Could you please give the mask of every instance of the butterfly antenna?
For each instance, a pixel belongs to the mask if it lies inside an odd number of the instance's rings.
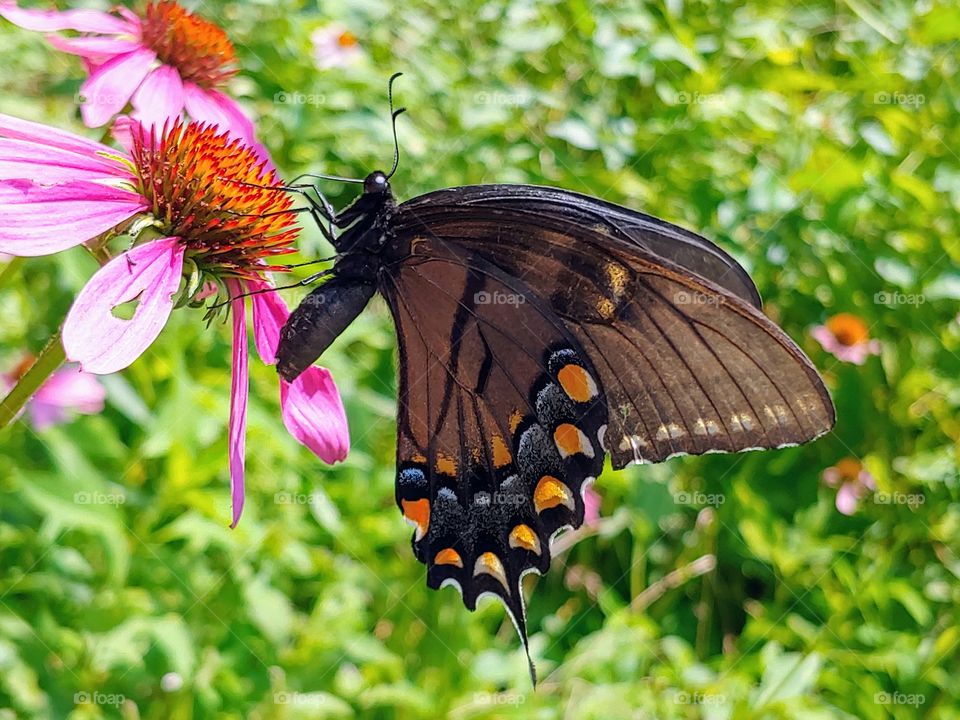
[[[407,110],[404,108],[394,109],[393,92],[393,85],[396,79],[403,75],[400,71],[391,76],[388,82],[388,101],[390,110],[394,143],[394,158],[393,165],[390,172],[386,176],[388,180],[393,176],[397,169],[399,164],[399,146],[397,134],[397,118]]]

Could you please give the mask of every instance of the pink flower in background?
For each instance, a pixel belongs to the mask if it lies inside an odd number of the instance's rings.
[[[327,69],[347,66],[355,62],[361,57],[362,53],[357,37],[343,26],[339,24],[332,24],[317,29],[312,33],[311,38],[315,63],[319,69]]]
[[[161,135],[134,132],[129,154],[44,126],[0,115],[0,251],[21,256],[46,255],[92,240],[115,228],[129,228],[136,217],[153,218],[152,229],[162,237],[139,243],[103,266],[79,293],[65,320],[62,339],[67,356],[86,372],[105,374],[119,371],[137,359],[158,336],[175,306],[198,303],[214,294],[225,300],[269,287],[267,258],[292,252],[297,230],[289,196],[273,189],[279,180],[251,148],[209,126],[176,123]],[[349,448],[345,414],[338,392],[327,370],[314,366],[292,384],[281,380],[280,395],[284,423],[293,436],[328,463],[343,459]],[[245,430],[248,386],[246,300],[230,299],[233,331],[233,370],[229,440],[234,527],[243,507]],[[274,363],[280,330],[290,312],[275,292],[253,296],[253,327],[258,353],[266,364]]]
[[[595,527],[599,526],[600,516],[601,498],[592,485],[589,485],[583,493],[584,509],[584,522],[587,526]]]
[[[819,325],[812,328],[810,332],[812,337],[819,342],[824,349],[842,361],[862,365],[870,355],[878,355],[881,349],[879,341],[870,338],[868,329],[864,321],[857,316],[849,313],[840,313],[829,318],[824,325]]]
[[[81,371],[74,367],[65,367],[53,374],[33,396],[27,406],[27,411],[34,429],[41,430],[67,421],[72,414],[97,414],[103,410],[106,396],[105,389],[95,376]],[[13,387],[22,373],[26,371],[33,362],[33,358],[28,358],[12,373],[0,376],[0,390],[6,391]]]
[[[838,488],[836,499],[836,506],[839,512],[849,516],[854,514],[860,501],[870,492],[876,490],[876,484],[872,475],[865,469],[860,461],[851,457],[841,459],[833,466],[824,470],[822,477],[825,484],[833,488]]]
[[[193,14],[172,1],[148,2],[140,16],[120,6],[112,14],[93,10],[38,10],[21,8],[11,0],[0,0],[0,15],[23,28],[48,33],[74,31],[75,35],[50,34],[49,42],[59,50],[80,56],[85,61],[89,74],[80,91],[82,117],[88,127],[104,126],[131,104],[133,117],[148,127],[181,118],[184,110],[195,120],[218,126],[244,141],[265,158],[265,150],[256,143],[253,125],[235,102],[221,90],[236,72],[234,48],[226,34],[220,27]]]

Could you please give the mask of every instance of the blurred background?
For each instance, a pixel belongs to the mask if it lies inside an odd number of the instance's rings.
[[[203,325],[200,312],[178,311],[159,339],[129,371],[102,379],[106,403],[51,419],[38,404],[0,436],[0,718],[808,718],[960,718],[960,473],[960,268],[959,7],[944,1],[685,2],[356,0],[326,3],[205,1],[185,5],[224,27],[236,45],[242,72],[230,83],[285,177],[307,171],[359,175],[391,164],[392,148],[385,94],[388,75],[404,71],[397,85],[402,159],[392,187],[401,199],[445,186],[485,182],[537,182],[585,192],[666,218],[713,238],[742,262],[757,282],[768,313],[805,349],[826,379],[839,411],[836,431],[809,446],[768,452],[678,459],[600,476],[600,521],[569,538],[546,578],[528,577],[529,626],[543,684],[532,693],[515,630],[496,602],[469,614],[454,590],[429,591],[394,500],[395,340],[385,304],[376,300],[322,359],[340,384],[351,425],[353,448],[345,464],[326,467],[288,435],[280,422],[275,371],[252,362],[246,510],[238,529],[230,531],[226,428],[230,385],[229,328]],[[42,349],[97,263],[79,248],[0,272],[0,373],[13,378],[26,355]],[[74,96],[86,74],[79,60],[51,49],[43,37],[0,20],[0,111],[98,137],[80,123]],[[303,260],[329,254],[318,233],[307,227],[301,244]],[[354,188],[327,182],[323,187],[337,206],[350,201]]]

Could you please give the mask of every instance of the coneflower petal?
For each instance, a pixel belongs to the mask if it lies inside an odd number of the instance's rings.
[[[252,296],[254,338],[258,354],[265,365],[273,365],[276,361],[276,352],[280,338],[280,331],[290,314],[286,304],[276,291],[259,293]],[[267,290],[272,287],[266,282],[251,281],[246,282],[249,290],[254,292]]]
[[[79,362],[83,371],[97,374],[109,374],[123,369],[135,361],[158,336],[173,309],[173,297],[180,285],[185,249],[177,238],[162,238],[136,247],[110,261],[91,278],[77,297],[66,318],[63,329],[63,342],[68,360]],[[116,315],[119,307],[137,300],[132,317],[126,320]]]
[[[11,22],[25,29],[42,32],[52,32],[68,30],[106,34],[126,34],[138,31],[138,27],[130,22],[103,12],[92,10],[34,10],[18,8],[16,2],[5,1],[0,3],[0,14]]]
[[[237,526],[243,510],[245,490],[245,445],[247,406],[249,389],[248,366],[248,342],[245,314],[245,298],[238,297],[244,292],[240,282],[234,280],[227,283],[228,290],[232,296],[237,298],[231,304],[233,319],[233,347],[231,387],[231,402],[229,424],[229,459],[231,486],[232,512],[231,529]]]
[[[132,52],[143,46],[140,42],[132,39],[124,39],[112,37],[84,37],[66,38],[51,34],[47,39],[51,46],[61,51],[83,57],[100,66],[112,57]]]
[[[48,185],[41,185],[25,180],[7,180],[0,183],[0,252],[21,256],[38,256],[50,254],[72,247],[91,239],[130,219],[146,208],[143,198],[134,192],[87,181],[80,181]]]
[[[96,69],[81,87],[80,93],[83,98],[81,113],[87,127],[98,127],[105,124],[126,106],[133,94],[143,81],[158,56],[151,50],[144,48],[127,54],[115,57]]]
[[[309,368],[292,383],[281,380],[281,407],[284,424],[290,434],[328,464],[344,459],[349,451],[349,434],[346,416],[340,395],[329,371],[321,367],[314,366]]]
[[[147,129],[154,125],[160,131],[168,121],[179,119],[182,115],[184,107],[184,86],[179,74],[173,67],[161,65],[149,73],[134,94],[132,100],[134,111],[131,115]]]
[[[0,129],[0,181],[15,180],[29,180],[39,183],[49,184],[75,180],[100,180],[121,178],[133,180],[132,172],[118,163],[102,157],[91,157],[67,150],[53,148],[34,142],[3,137]]]
[[[51,148],[57,148],[76,153],[89,158],[106,162],[106,158],[102,158],[101,153],[116,154],[115,150],[101,143],[46,125],[25,120],[8,115],[0,114],[0,136],[8,138],[27,141]],[[112,166],[117,166],[115,161]]]
[[[228,96],[214,89],[203,89],[191,82],[185,82],[184,87],[184,100],[187,113],[195,120],[219,127],[221,132],[230,132],[232,136],[241,138],[245,144],[257,153],[261,160],[270,160],[266,150],[256,139],[254,125],[236,102]]]

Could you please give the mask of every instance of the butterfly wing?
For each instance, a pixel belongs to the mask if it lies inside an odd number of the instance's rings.
[[[474,609],[478,598],[488,592],[502,600],[527,643],[520,581],[527,571],[545,572],[550,565],[550,540],[560,528],[580,526],[584,513],[582,491],[602,469],[604,455],[600,443],[607,412],[593,366],[565,323],[523,283],[476,254],[427,238],[414,239],[409,258],[387,267],[381,278],[381,289],[393,314],[398,333],[400,360],[396,501],[413,529],[413,548],[417,558],[428,566],[428,584],[434,589],[450,583],[460,588],[467,608]]]
[[[732,258],[707,240],[665,222],[588,197],[549,188],[497,185],[456,188],[425,195],[399,206],[397,233],[430,238],[433,243],[470,252],[526,285],[566,326],[594,367],[609,410],[604,444],[617,468],[632,462],[660,461],[677,454],[781,447],[808,441],[830,430],[835,420],[833,405],[815,368],[792,340],[759,310],[759,297],[748,275]]]

